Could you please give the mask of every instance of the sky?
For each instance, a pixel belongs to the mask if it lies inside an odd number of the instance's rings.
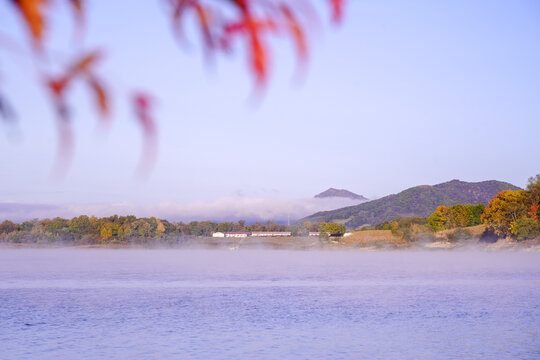
[[[263,96],[253,97],[253,80],[242,48],[238,45],[230,56],[217,56],[211,63],[204,58],[195,22],[186,23],[187,46],[175,41],[163,2],[88,1],[88,28],[83,42],[74,38],[68,10],[58,4],[48,34],[49,57],[62,63],[79,50],[104,49],[106,57],[98,72],[107,82],[114,104],[109,129],[100,128],[97,114],[83,86],[75,87],[70,97],[75,138],[74,159],[62,179],[50,178],[57,148],[55,117],[31,55],[15,55],[0,49],[0,93],[7,95],[17,114],[16,124],[0,123],[0,218],[25,218],[75,215],[79,212],[100,215],[119,212],[176,219],[260,216],[278,218],[303,216],[339,204],[313,202],[312,196],[330,187],[344,188],[372,199],[395,193],[416,185],[440,183],[454,179],[466,181],[503,180],[524,188],[528,178],[540,172],[540,3],[535,0],[420,1],[348,0],[342,25],[331,26],[327,9],[317,1],[323,30],[310,32],[310,57],[304,72],[299,74],[293,47],[288,39],[272,40],[271,74]],[[151,92],[156,100],[155,114],[158,124],[158,156],[153,171],[142,179],[134,176],[142,147],[142,135],[127,101],[134,88]],[[9,1],[0,3],[0,35],[10,37],[30,54],[28,37]]]

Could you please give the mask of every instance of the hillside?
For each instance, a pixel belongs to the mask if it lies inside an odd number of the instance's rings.
[[[350,191],[344,189],[340,189],[330,188],[329,189],[314,196],[316,198],[326,198],[337,197],[363,201],[367,201],[368,199],[361,195],[356,194]]]
[[[509,189],[515,190],[520,188],[508,183],[493,180],[474,183],[453,180],[448,182],[435,185],[422,185],[407,189],[402,192],[364,203],[335,210],[319,212],[300,220],[299,222],[309,221],[314,222],[330,222],[334,221],[343,223],[349,228],[356,228],[367,224],[374,225],[384,221],[392,220],[400,216],[406,217],[413,216],[427,217],[440,205],[469,204],[483,203],[487,205],[492,198],[500,191]]]

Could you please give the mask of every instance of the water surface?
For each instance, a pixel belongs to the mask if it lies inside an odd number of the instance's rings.
[[[268,251],[110,250],[94,250],[2,249],[0,255],[0,359],[136,359],[151,358],[168,359],[409,359],[540,359],[540,254],[532,252],[453,252]]]

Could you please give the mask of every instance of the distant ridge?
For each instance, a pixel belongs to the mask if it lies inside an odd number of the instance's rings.
[[[368,199],[361,195],[356,194],[350,191],[344,189],[340,189],[330,188],[314,196],[316,198],[324,198],[337,197],[353,199],[354,200],[367,201]]]
[[[483,203],[487,205],[496,194],[504,190],[516,190],[520,188],[508,183],[493,180],[473,183],[456,180],[431,186],[427,185],[416,186],[405,190],[397,194],[390,195],[379,199],[352,206],[329,211],[318,212],[298,221],[300,222],[307,221],[316,222],[322,221],[327,222],[337,221],[344,224],[349,228],[355,228],[365,225],[374,225],[384,221],[389,221],[401,216],[405,217],[414,216],[427,217],[440,205],[471,204]]]

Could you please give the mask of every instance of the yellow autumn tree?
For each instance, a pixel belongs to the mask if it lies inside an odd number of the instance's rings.
[[[521,190],[511,191],[513,190],[507,190],[499,193],[492,199],[484,211],[482,216],[482,220],[487,226],[488,230],[492,231],[497,235],[502,237],[509,236],[513,234],[511,227],[515,227],[515,225],[521,217],[525,216],[527,212],[526,202],[525,204],[526,196],[525,191]]]

